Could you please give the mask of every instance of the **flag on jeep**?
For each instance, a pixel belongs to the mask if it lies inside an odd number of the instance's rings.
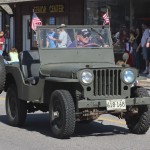
[[[103,16],[103,17],[104,20],[103,25],[109,24],[110,21],[109,20],[108,12],[106,12]]]
[[[37,26],[42,26],[42,22],[41,21],[33,11],[33,13],[31,23],[31,27],[35,32],[37,28]]]

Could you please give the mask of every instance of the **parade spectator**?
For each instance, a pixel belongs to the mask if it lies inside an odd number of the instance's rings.
[[[122,29],[119,34],[119,42],[121,49],[124,49],[125,45],[125,42],[128,40],[129,36],[127,32],[127,30],[123,29]]]
[[[129,64],[131,68],[132,66],[133,68],[134,64],[132,54],[133,50],[132,43],[131,44],[130,39],[126,38],[125,41],[125,52],[129,54],[129,59],[128,57],[127,64]]]
[[[137,48],[141,41],[142,36],[142,32],[140,28],[138,26],[135,30],[135,42],[133,47],[134,59],[135,69],[136,67],[139,71],[140,73],[141,71],[141,66],[142,60],[141,49],[140,47],[137,51]]]
[[[4,46],[5,42],[4,33],[3,31],[0,31],[0,55],[2,55],[4,50]]]
[[[145,65],[145,69],[143,73],[144,74],[148,74],[150,72],[149,61],[147,50],[148,50],[146,47],[146,43],[149,36],[149,29],[147,24],[145,23],[142,24],[143,34],[141,40],[141,42],[137,48],[137,51],[139,51],[140,47],[142,48],[142,52],[143,58],[145,62],[146,66]]]
[[[137,46],[135,36],[135,31],[134,26],[130,31],[129,39],[130,53],[132,57],[133,62],[133,66],[136,67],[136,50]]]

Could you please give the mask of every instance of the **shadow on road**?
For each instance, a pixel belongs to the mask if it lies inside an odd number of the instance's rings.
[[[83,136],[81,137],[86,136],[105,136],[119,134],[128,134],[129,132],[129,130],[125,128],[114,125],[105,125],[104,126],[103,121],[96,122],[94,121],[88,124],[77,123],[75,132],[73,136]]]
[[[72,137],[79,137],[96,136],[106,136],[120,134],[128,134],[128,129],[121,127],[113,125],[105,125],[104,126],[103,121],[97,122],[94,121],[90,123],[77,123],[76,126],[74,134],[73,133]],[[29,114],[27,115],[27,119],[24,127],[22,128],[29,131],[31,131],[38,132],[46,136],[48,136],[52,137],[52,135],[50,131],[49,120],[48,112],[44,114]],[[1,115],[0,118],[0,123],[6,124],[6,125],[8,124],[6,115]]]

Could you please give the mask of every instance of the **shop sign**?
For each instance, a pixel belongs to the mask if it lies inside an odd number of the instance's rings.
[[[64,9],[64,5],[51,5],[47,6],[36,6],[33,8],[35,13],[61,13],[65,12]]]

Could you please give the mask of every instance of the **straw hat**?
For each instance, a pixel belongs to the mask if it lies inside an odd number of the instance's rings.
[[[57,27],[57,29],[66,27],[66,25],[65,24],[61,24],[61,25]]]

